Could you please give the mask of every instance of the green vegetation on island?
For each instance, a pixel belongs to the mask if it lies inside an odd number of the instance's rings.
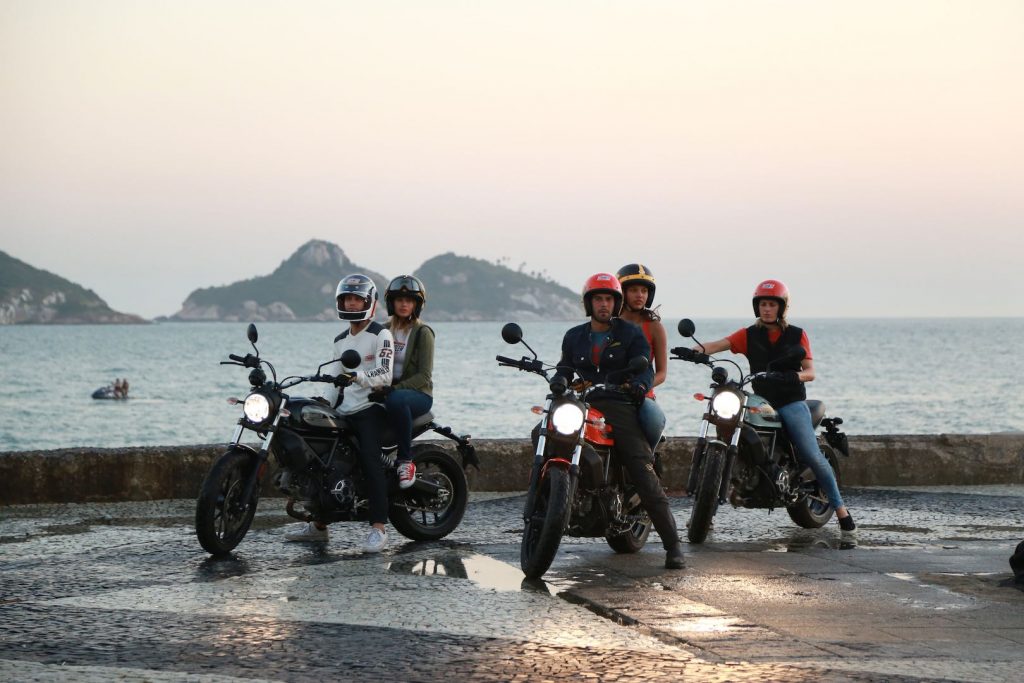
[[[0,324],[40,324],[145,323],[144,319],[138,316],[114,311],[94,292],[50,272],[36,268],[0,250]]]

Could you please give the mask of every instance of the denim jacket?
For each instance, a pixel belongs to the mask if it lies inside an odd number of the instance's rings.
[[[560,367],[555,374],[564,377],[570,382],[573,378],[573,372],[583,379],[596,384],[605,383],[608,373],[625,369],[632,358],[641,355],[651,360],[651,349],[639,326],[618,318],[612,318],[609,339],[601,354],[599,365],[595,366],[592,360],[591,326],[589,321],[567,331],[563,339],[561,358],[558,365],[568,367]],[[642,384],[647,390],[652,386],[654,374],[653,367],[649,366],[647,370],[634,376],[630,381]],[[615,382],[621,384],[623,378]]]

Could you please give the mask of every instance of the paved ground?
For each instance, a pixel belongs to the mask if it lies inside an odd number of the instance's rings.
[[[836,527],[806,532],[795,527],[785,513],[723,509],[707,544],[690,550],[689,570],[668,573],[656,538],[637,556],[617,556],[600,540],[567,539],[545,582],[525,582],[518,568],[521,497],[475,495],[463,525],[445,542],[418,545],[395,538],[386,554],[365,557],[358,549],[366,527],[338,524],[327,544],[282,544],[288,521],[276,500],[268,500],[249,536],[232,559],[212,560],[201,551],[191,531],[192,502],[0,507],[0,679],[15,681],[84,681],[424,680],[636,680],[688,674],[702,680],[1019,680],[1024,643],[1024,592],[1012,585],[1007,558],[1024,535],[1024,487],[915,490],[850,489],[845,494],[861,525],[857,548],[841,547]],[[688,499],[672,500],[681,527],[690,511]]]

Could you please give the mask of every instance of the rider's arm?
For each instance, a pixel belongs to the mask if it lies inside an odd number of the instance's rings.
[[[805,358],[801,363],[801,369],[798,373],[800,381],[806,383],[814,380],[816,375],[812,359]]]
[[[663,324],[658,321],[652,321],[651,325],[652,335],[652,360],[655,370],[653,379],[653,383],[650,388],[656,387],[664,382],[666,378],[668,366],[667,357],[667,335]]]
[[[572,381],[574,374],[573,354],[571,346],[570,333],[567,332],[563,339],[561,350],[561,355],[554,377],[561,377],[565,379],[567,383]]]
[[[393,338],[390,331],[386,329],[381,329],[377,336],[375,356],[371,366],[364,360],[359,369],[355,371],[354,381],[362,387],[374,389],[390,385],[392,380],[392,366],[394,345]]]
[[[692,350],[711,355],[723,351],[731,349],[731,344],[728,338],[723,338],[721,339],[703,344],[703,346],[699,344],[694,346]]]

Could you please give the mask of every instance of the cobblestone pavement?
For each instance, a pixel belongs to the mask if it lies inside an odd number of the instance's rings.
[[[614,555],[602,539],[566,539],[545,581],[525,581],[518,567],[522,496],[475,494],[462,526],[441,543],[410,543],[393,534],[391,548],[377,557],[360,553],[364,525],[334,525],[327,544],[282,543],[289,522],[278,500],[265,500],[253,528],[232,558],[212,560],[197,546],[191,526],[193,501],[80,505],[0,507],[0,679],[15,681],[128,681],[389,680],[643,680],[686,674],[702,680],[1018,680],[1024,641],[1024,593],[1012,585],[1007,558],[1024,535],[1024,486],[949,490],[850,489],[844,493],[860,525],[857,547],[842,544],[834,523],[821,530],[799,530],[784,512],[722,509],[707,543],[690,549],[688,570],[667,572],[656,536],[638,555]],[[689,500],[672,499],[680,529],[689,515]]]

